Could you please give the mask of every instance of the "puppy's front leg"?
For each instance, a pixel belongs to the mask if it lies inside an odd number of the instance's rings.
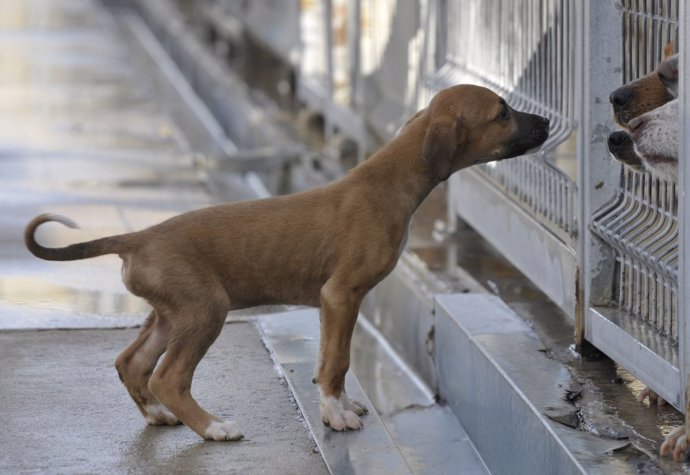
[[[367,410],[362,404],[349,399],[344,388],[345,376],[349,368],[350,360],[350,346],[352,335],[358,314],[362,296],[354,293],[339,289],[334,285],[326,284],[321,293],[321,329],[320,358],[317,371],[317,380],[321,390],[320,410],[322,421],[336,431],[353,430],[361,429],[363,425],[359,416],[366,414]]]

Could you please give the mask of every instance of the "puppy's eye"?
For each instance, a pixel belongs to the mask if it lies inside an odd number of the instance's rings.
[[[503,108],[496,118],[498,120],[504,121],[509,119],[510,117],[510,109],[506,106],[503,107]]]

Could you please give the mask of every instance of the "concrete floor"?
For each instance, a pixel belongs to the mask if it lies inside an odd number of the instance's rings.
[[[0,399],[2,403],[0,410],[0,473],[220,473],[311,474],[326,473],[326,467],[285,383],[274,370],[269,356],[262,344],[256,327],[250,323],[227,324],[219,339],[202,361],[195,375],[193,394],[206,409],[226,419],[238,422],[246,437],[240,442],[206,442],[185,426],[167,427],[148,426],[121,384],[113,365],[114,357],[136,336],[136,330],[29,331],[0,333]]]

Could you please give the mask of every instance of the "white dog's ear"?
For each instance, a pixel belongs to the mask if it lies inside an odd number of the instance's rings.
[[[423,144],[422,159],[426,161],[435,177],[441,181],[446,180],[452,172],[453,159],[460,147],[463,147],[466,137],[466,131],[456,118],[447,116],[433,121],[428,125]]]

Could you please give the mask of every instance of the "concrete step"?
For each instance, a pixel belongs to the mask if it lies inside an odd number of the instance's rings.
[[[485,474],[489,473],[474,449],[466,433],[448,408],[431,402],[425,405],[414,405],[400,409],[391,414],[380,415],[375,409],[377,405],[368,397],[357,378],[351,370],[347,376],[346,387],[349,396],[366,404],[370,411],[364,418],[365,428],[361,431],[337,433],[324,426],[320,419],[318,387],[311,382],[319,347],[319,319],[317,309],[304,309],[259,317],[259,326],[276,365],[285,378],[292,391],[329,470],[336,474],[366,474],[375,473],[398,474],[441,474],[446,473]],[[391,376],[384,373],[392,367],[379,358],[370,361],[371,367],[378,366],[381,383],[390,380]],[[360,327],[354,347],[363,342],[371,347],[376,344]],[[399,372],[398,388],[404,386],[405,373]]]
[[[634,457],[649,462],[653,454],[632,444],[628,439],[595,435],[599,428],[584,428],[579,420],[581,408],[567,400],[568,390],[578,391],[579,383],[568,367],[551,357],[542,341],[530,326],[498,297],[487,293],[475,292],[454,294],[441,282],[434,281],[429,272],[415,265],[409,253],[405,253],[395,270],[368,296],[363,307],[364,316],[403,360],[403,365],[418,376],[452,411],[491,473],[635,473]]]
[[[493,473],[633,473],[631,466],[609,455],[629,445],[629,441],[600,437],[568,426],[577,426],[577,408],[563,397],[573,383],[570,373],[563,365],[547,357],[541,341],[527,324],[497,297],[488,294],[438,295],[435,300],[436,334],[435,346],[440,396],[446,401],[468,432],[478,450]]]

